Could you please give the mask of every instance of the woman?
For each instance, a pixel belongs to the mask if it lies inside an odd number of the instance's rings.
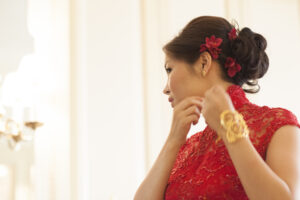
[[[299,181],[299,167],[298,160],[299,155],[300,126],[295,116],[290,112],[281,108],[270,108],[266,106],[261,107],[251,103],[245,96],[245,92],[256,93],[259,89],[257,79],[261,78],[267,71],[269,63],[265,50],[267,45],[265,38],[261,35],[253,32],[248,27],[238,31],[226,20],[219,17],[203,16],[192,20],[183,30],[183,31],[163,48],[166,55],[166,69],[169,79],[163,92],[168,96],[173,108],[173,118],[170,133],[157,159],[145,179],[136,192],[135,199],[149,199],[153,200],[160,199],[172,200],[177,199],[232,199],[279,200],[295,199]],[[186,140],[191,124],[197,124],[201,113],[208,125],[205,129]]]

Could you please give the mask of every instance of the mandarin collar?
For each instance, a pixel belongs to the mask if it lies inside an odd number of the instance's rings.
[[[245,104],[249,103],[249,100],[248,100],[244,91],[240,86],[236,85],[232,85],[228,87],[226,91],[228,91],[227,92],[231,98],[233,104],[236,109],[240,108],[241,107]]]

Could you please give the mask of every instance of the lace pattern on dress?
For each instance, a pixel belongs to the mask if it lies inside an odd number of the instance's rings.
[[[191,136],[181,148],[179,151],[168,181],[167,187],[165,191],[165,200],[183,199],[190,200],[197,199],[201,200],[208,199],[229,199],[244,200],[248,199],[231,160],[223,141],[216,143],[217,134],[211,128],[207,126],[204,130]],[[244,91],[237,84],[229,87],[227,91],[231,98],[235,108],[238,112],[242,114],[248,126],[250,132],[249,136],[253,145],[264,160],[266,159],[266,151],[272,136],[277,129],[285,125],[294,125],[300,127],[295,116],[287,110],[280,108],[270,108],[266,106],[260,107],[249,102],[245,95]]]

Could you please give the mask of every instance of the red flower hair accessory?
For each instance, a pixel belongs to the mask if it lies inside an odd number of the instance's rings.
[[[229,40],[233,40],[237,38],[237,36],[236,29],[234,28],[232,28],[230,32],[229,31],[228,36]]]
[[[200,48],[200,52],[209,51],[209,52],[213,58],[213,59],[217,59],[220,53],[221,53],[221,49],[219,48],[218,48],[221,44],[223,40],[220,38],[216,38],[215,35],[212,35],[210,38],[206,37],[206,43],[201,45]]]
[[[225,64],[225,68],[228,68],[227,73],[231,78],[235,76],[237,72],[241,71],[241,67],[236,61],[236,60],[231,57],[227,57]]]

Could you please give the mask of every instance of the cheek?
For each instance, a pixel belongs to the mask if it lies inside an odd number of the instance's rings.
[[[177,87],[178,81],[176,75],[174,76],[175,75],[171,75],[169,78],[168,82],[170,89],[173,94],[176,93],[176,92],[178,88]]]
[[[175,74],[174,72],[174,75],[170,76],[169,79],[169,86],[171,91],[173,95],[176,100],[180,100],[184,95],[184,82],[180,74]]]

